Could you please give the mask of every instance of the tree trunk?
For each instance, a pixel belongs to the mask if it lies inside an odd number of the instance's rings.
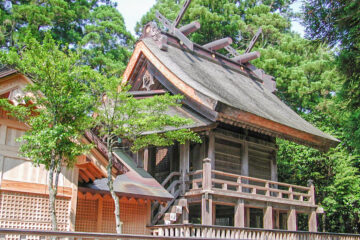
[[[57,231],[57,227],[56,210],[56,190],[54,187],[54,180],[55,164],[56,166],[55,160],[55,156],[53,156],[51,162],[49,170],[48,188],[49,190],[49,212],[51,220],[52,229],[53,231]]]
[[[115,210],[114,211],[116,223],[116,232],[120,235],[122,231],[121,227],[120,214],[120,210],[119,199],[115,192],[113,188],[113,184],[112,171],[113,161],[112,148],[110,147],[108,147],[108,160],[109,162],[107,167],[108,183],[109,190],[112,197],[114,201]]]
[[[58,230],[57,226],[56,207],[56,198],[58,186],[59,177],[61,170],[61,160],[56,167],[56,161],[54,156],[50,164],[49,173],[48,187],[49,191],[49,211],[51,219],[52,231],[57,231]],[[54,172],[55,174],[55,182],[54,179]]]

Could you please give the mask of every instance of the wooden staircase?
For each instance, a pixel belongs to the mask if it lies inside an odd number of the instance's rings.
[[[171,193],[174,197],[171,201],[166,204],[166,206],[159,205],[159,203],[155,203],[152,207],[153,212],[152,217],[153,215],[152,225],[161,224],[187,223],[188,215],[188,209],[187,200],[181,196],[181,185],[182,181],[180,179],[181,174],[178,172],[172,172],[163,182],[161,185],[167,189],[167,191]],[[154,215],[156,211],[158,212]]]
[[[188,215],[189,211],[188,208],[187,199],[186,199],[182,197],[178,199],[174,202],[174,203],[168,210],[165,214],[163,218],[164,223],[165,225],[174,224],[184,224],[188,223]]]

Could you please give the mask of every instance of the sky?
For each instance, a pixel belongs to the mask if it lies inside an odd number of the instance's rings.
[[[124,18],[127,29],[134,35],[135,35],[135,31],[134,29],[136,25],[136,24],[147,11],[155,4],[156,0],[115,0],[117,3],[117,8],[123,16]],[[299,22],[293,21],[292,24],[292,30],[298,33],[302,36],[304,35],[304,28]],[[302,0],[297,0],[292,6],[293,10],[296,12],[300,11],[301,1]]]
[[[124,18],[127,29],[128,30],[134,35],[135,35],[135,31],[134,29],[136,25],[136,24],[147,11],[155,4],[156,0],[115,0],[116,3],[117,1],[117,8],[123,16]]]

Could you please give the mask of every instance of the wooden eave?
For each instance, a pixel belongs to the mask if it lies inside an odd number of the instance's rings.
[[[256,115],[227,105],[211,98],[198,91],[184,82],[164,65],[150,50],[141,40],[136,45],[135,49],[131,57],[123,76],[123,83],[127,83],[132,77],[136,73],[135,69],[139,60],[144,61],[144,57],[153,65],[149,67],[150,72],[159,80],[164,87],[174,94],[181,94],[185,96],[183,103],[187,105],[200,114],[212,121],[217,121],[241,127],[268,135],[285,139],[325,151],[332,147],[336,146],[338,143],[325,138],[302,131]]]
[[[122,192],[121,193],[117,192],[116,191],[116,195],[117,195],[121,198],[125,198],[130,199],[132,198],[138,201],[138,200],[142,199],[143,200],[158,201],[162,203],[165,203],[173,199],[169,198],[164,198],[160,197],[152,196],[137,194]],[[96,196],[97,195],[104,196],[102,197],[109,196],[110,196],[110,192],[108,191],[102,190],[98,190],[85,187],[79,187],[78,190],[81,197],[85,196],[89,196],[87,198],[91,199],[91,198]]]
[[[327,151],[331,147],[335,147],[337,143],[315,135],[305,132],[296,129],[264,118],[258,116],[254,114],[237,109],[229,107],[232,111],[221,112],[218,116],[218,121],[257,132],[274,137],[280,138],[295,142],[304,145],[316,148],[322,151]]]

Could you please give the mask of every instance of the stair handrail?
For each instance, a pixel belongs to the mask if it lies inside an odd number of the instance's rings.
[[[180,172],[171,172],[165,179],[161,184],[163,187],[174,177],[176,176],[180,176]]]

